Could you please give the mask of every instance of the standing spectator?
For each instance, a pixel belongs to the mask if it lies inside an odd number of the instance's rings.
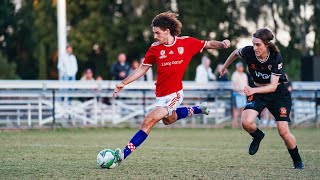
[[[93,73],[91,69],[86,69],[83,74],[83,75],[80,80],[83,81],[94,81],[95,79],[93,77]]]
[[[228,81],[228,77],[229,73],[227,69],[226,72],[226,73],[221,76],[220,74],[219,76],[219,73],[223,66],[223,64],[218,64],[215,70],[215,73],[218,78],[217,77],[217,81]]]
[[[248,85],[248,78],[246,74],[244,72],[244,68],[242,63],[241,62],[237,62],[239,63],[236,63],[236,71],[232,74],[231,78],[233,89],[233,99],[234,103],[233,112],[233,117],[232,126],[233,128],[237,128],[238,126],[238,117],[242,112],[245,106],[246,102],[246,96],[244,92],[244,88]],[[239,112],[240,110],[240,114]]]
[[[216,80],[216,76],[212,73],[212,70],[210,66],[211,61],[207,56],[203,56],[201,60],[201,64],[196,68],[196,74],[195,81],[198,83],[207,83],[211,80]]]
[[[122,80],[126,78],[129,74],[130,68],[129,64],[126,61],[126,55],[124,53],[120,53],[118,56],[118,62],[114,63],[112,67],[111,72],[114,80]]]
[[[66,50],[66,54],[61,56],[59,59],[58,63],[59,77],[60,80],[72,81],[75,80],[76,74],[78,70],[78,67],[77,60],[74,54],[73,53],[73,48],[71,45],[67,45]]]

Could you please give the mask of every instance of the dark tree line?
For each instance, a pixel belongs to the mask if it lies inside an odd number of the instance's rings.
[[[285,57],[288,73],[293,79],[298,80],[300,76],[299,68],[301,55],[307,55],[312,51],[319,56],[320,30],[320,2],[316,0],[283,0],[250,0],[246,1],[224,0],[213,1],[209,0],[196,1],[180,0],[174,5],[171,0],[105,0],[89,1],[81,0],[77,1],[67,0],[68,42],[74,46],[74,52],[78,59],[79,69],[78,78],[86,67],[92,68],[96,75],[101,75],[106,79],[110,79],[110,67],[115,62],[118,53],[123,52],[127,54],[129,61],[141,58],[153,41],[153,37],[150,26],[151,20],[156,14],[166,11],[176,11],[183,24],[182,35],[188,35],[203,39],[214,39],[221,40],[227,38],[232,40],[233,48],[216,52],[205,52],[212,60],[213,70],[218,63],[222,63],[233,49],[240,37],[250,37],[249,27],[244,27],[241,22],[241,9],[245,9],[245,19],[257,24],[260,19],[265,20],[266,27],[271,19],[272,24],[271,29],[277,34],[281,28],[286,27],[290,35],[289,45],[285,46],[277,42]],[[1,66],[0,79],[57,79],[57,22],[56,17],[57,7],[56,0],[44,0],[22,1],[21,8],[17,10],[11,0],[2,0],[0,4],[0,62]],[[197,55],[191,63],[185,76],[186,81],[194,79],[195,69],[200,62],[201,55]],[[311,31],[315,31],[314,49],[308,48],[305,44],[305,36]],[[306,7],[311,7],[314,12],[309,19],[304,18],[302,10]]]

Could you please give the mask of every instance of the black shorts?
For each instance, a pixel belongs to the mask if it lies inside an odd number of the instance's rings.
[[[260,114],[264,108],[268,108],[268,109],[273,116],[274,116],[276,121],[286,121],[290,122],[290,114],[292,103],[291,99],[291,95],[290,93],[283,83],[282,83],[280,84],[279,84],[275,92],[263,94],[255,94],[251,96],[247,97],[247,101],[246,105],[244,109],[251,109],[255,110]]]

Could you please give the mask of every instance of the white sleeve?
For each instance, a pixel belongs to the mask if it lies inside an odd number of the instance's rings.
[[[211,81],[212,80],[216,80],[216,76],[212,73],[212,69],[210,68],[208,68],[208,75]]]
[[[75,63],[75,76],[78,70],[78,66],[76,57],[74,55]]]
[[[231,77],[231,81],[233,89],[234,91],[236,87],[236,77],[235,73],[236,72],[232,73]]]
[[[196,69],[196,74],[195,81],[197,82],[201,82],[201,69],[200,64]]]
[[[65,58],[65,56],[64,55],[60,55],[62,56],[58,58],[58,63],[57,67],[60,72],[65,72],[64,62]]]
[[[71,73],[72,71],[72,75],[76,75],[77,71],[78,71],[78,67],[76,58],[73,54],[72,58],[73,64],[72,62],[72,67],[71,67],[72,69]]]

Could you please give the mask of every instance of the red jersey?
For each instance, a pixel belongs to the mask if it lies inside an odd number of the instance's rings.
[[[156,91],[155,93],[157,97],[165,96],[178,91],[182,89],[182,81],[184,73],[190,61],[194,55],[202,51],[208,41],[200,40],[190,37],[175,37],[174,43],[170,45],[161,44],[157,42],[153,43],[146,53],[145,58],[142,64],[145,65],[152,66],[153,64],[157,64],[157,79],[155,84],[156,86]]]

